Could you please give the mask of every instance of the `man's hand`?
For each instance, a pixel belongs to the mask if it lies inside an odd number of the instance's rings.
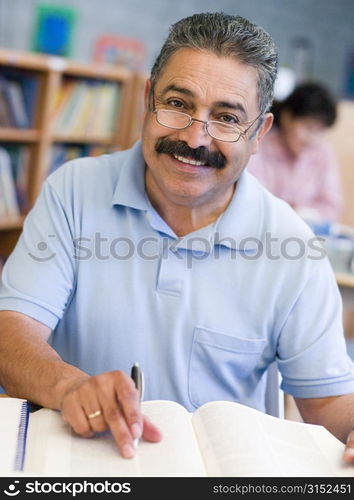
[[[346,443],[346,447],[343,456],[343,460],[348,463],[354,463],[354,428],[349,434]]]
[[[304,422],[317,425],[322,425],[338,439],[346,445],[343,455],[344,462],[354,464],[354,430],[353,426],[354,404],[354,393],[337,396],[333,396],[324,398],[295,398],[296,403]],[[352,427],[352,430],[348,433]]]
[[[139,394],[131,377],[121,371],[113,371],[82,379],[66,391],[61,403],[61,409],[63,418],[73,429],[76,433],[84,437],[92,437],[95,433],[110,430],[123,457],[131,458],[135,455],[134,440],[141,437],[148,441],[157,442],[161,440],[161,432],[140,412]]]

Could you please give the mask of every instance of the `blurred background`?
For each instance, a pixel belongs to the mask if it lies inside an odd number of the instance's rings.
[[[142,42],[146,49],[146,60],[143,68],[148,71],[166,36],[169,25],[183,17],[197,12],[218,10],[243,16],[265,28],[273,37],[278,46],[280,65],[297,71],[299,78],[313,78],[327,84],[332,91],[341,97],[354,92],[350,85],[354,86],[353,80],[354,38],[353,32],[354,4],[353,0],[221,0],[217,2],[210,0],[180,0],[176,2],[168,0],[49,0],[40,3],[36,0],[0,0],[0,46],[28,51],[32,45],[38,5],[53,5],[71,8],[77,14],[73,29],[70,56],[76,60],[89,61],[93,59],[96,44],[102,35],[115,35],[134,38]]]

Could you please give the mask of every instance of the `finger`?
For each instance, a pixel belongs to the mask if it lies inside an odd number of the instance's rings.
[[[87,419],[90,427],[95,433],[103,432],[108,429],[101,406],[97,397],[95,393],[91,393],[90,398],[85,400],[82,404]]]
[[[135,454],[134,444],[131,433],[124,416],[120,408],[117,403],[113,403],[114,400],[109,401],[111,402],[102,405],[103,409],[104,415],[105,420],[109,428],[121,454],[125,458],[132,458]]]
[[[85,415],[88,424],[89,430],[92,433],[102,432],[107,429],[107,426],[103,416],[96,392],[97,383],[96,382],[97,377],[94,376],[82,383],[76,390],[72,392],[70,396],[76,400],[81,406]]]
[[[135,439],[134,430],[136,433],[136,429],[131,430],[129,424],[134,426],[135,420],[128,423],[120,401],[126,397],[124,388],[131,383],[130,378],[127,382],[127,377],[121,372],[115,372],[113,378],[111,373],[109,378],[100,377],[99,381],[100,385],[100,389],[97,393],[100,406],[103,412],[104,418],[123,457],[130,458],[134,456],[135,452],[133,439]],[[142,424],[138,430],[140,438]]]
[[[96,433],[104,432],[108,427],[104,417],[104,415],[101,409],[96,410],[92,411],[85,409],[85,411],[87,418],[89,424],[92,430]],[[100,406],[96,406],[97,409]]]
[[[142,437],[147,441],[152,442],[159,442],[162,438],[162,434],[160,430],[145,416],[143,416],[143,421],[144,425],[143,429],[143,433]]]
[[[143,416],[140,409],[140,396],[138,390],[137,390],[133,381],[128,375],[122,372],[117,372],[117,384],[115,385],[116,393],[116,398],[118,399],[120,408],[130,430],[133,439],[138,439],[142,436],[143,430]]]
[[[143,420],[140,408],[139,394],[132,379],[125,372],[117,371],[111,372],[95,377],[96,391],[97,396],[104,415],[114,415],[119,409],[119,415],[122,415],[131,433],[132,439],[136,439],[141,437],[143,428]],[[107,418],[105,416],[108,425]]]
[[[352,430],[349,434],[347,439],[346,446],[344,453],[343,458],[345,462],[353,462],[354,464],[354,430]]]
[[[63,401],[62,408],[62,416],[65,422],[67,422],[73,429],[75,433],[80,435],[84,437],[92,437],[94,434],[88,422],[87,418],[86,413],[79,400],[71,395]]]

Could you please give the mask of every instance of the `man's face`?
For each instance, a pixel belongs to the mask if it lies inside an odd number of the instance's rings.
[[[253,125],[247,135],[232,143],[222,142],[209,136],[203,123],[195,122],[190,126],[182,130],[174,130],[159,124],[156,119],[156,115],[149,110],[149,96],[150,86],[148,81],[146,88],[146,109],[142,137],[142,148],[147,167],[146,172],[146,187],[150,199],[190,207],[212,204],[221,204],[230,197],[235,183],[244,169],[251,154],[256,152],[259,139],[272,125],[272,115],[268,114],[256,135],[250,138],[257,126]],[[183,112],[199,120],[216,120],[231,124],[245,124],[244,128],[259,115],[257,96],[257,72],[253,67],[243,64],[232,58],[219,57],[209,52],[204,52],[191,49],[180,49],[171,57],[157,80],[154,90],[155,109],[165,109]]]

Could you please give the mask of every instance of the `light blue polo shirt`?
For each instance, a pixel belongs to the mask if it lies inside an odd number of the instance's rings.
[[[354,392],[354,365],[346,354],[341,322],[341,300],[332,270],[319,243],[310,230],[288,205],[265,190],[254,177],[245,171],[238,182],[232,201],[222,216],[213,224],[179,239],[152,207],[144,190],[144,164],[139,141],[132,149],[100,157],[74,160],[61,167],[45,181],[39,198],[25,221],[23,232],[3,271],[0,301],[0,309],[19,311],[49,326],[53,331],[49,342],[65,360],[92,374],[118,369],[129,372],[133,362],[139,362],[145,374],[145,399],[168,399],[177,401],[191,411],[209,400],[234,400],[264,411],[265,370],[275,358],[281,371],[283,389],[296,397],[322,397]]]

